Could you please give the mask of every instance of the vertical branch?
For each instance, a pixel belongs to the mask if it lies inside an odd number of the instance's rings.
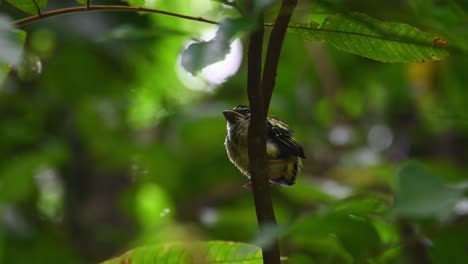
[[[262,235],[276,229],[276,221],[272,203],[271,195],[266,167],[266,119],[275,81],[280,53],[285,33],[291,17],[292,12],[297,3],[297,0],[283,0],[278,17],[272,31],[269,41],[266,60],[262,79],[262,50],[264,29],[260,28],[251,34],[249,43],[248,54],[248,76],[247,85],[248,95],[251,112],[251,118],[248,135],[248,149],[250,169],[249,172],[251,176],[254,200],[259,228]],[[277,235],[272,234],[268,234],[269,239],[268,243],[262,245],[263,259],[265,263],[271,264],[280,263],[279,241]],[[259,14],[258,25],[263,25],[263,15]],[[252,10],[253,2],[249,1],[249,9]]]
[[[248,134],[248,151],[250,168],[249,172],[251,176],[253,196],[260,233],[263,236],[271,226],[276,226],[276,221],[273,208],[268,178],[265,165],[266,157],[266,114],[264,106],[265,101],[263,91],[261,87],[262,60],[263,40],[264,31],[263,26],[263,15],[259,13],[257,23],[258,29],[250,35],[248,51],[248,67],[247,90],[251,112],[251,119]],[[280,264],[280,257],[278,239],[276,236],[272,236],[270,242],[261,244],[264,263]],[[249,1],[249,5],[250,12],[253,8],[253,2]]]
[[[265,64],[262,79],[262,88],[264,92],[265,101],[264,102],[264,106],[265,112],[268,112],[273,90],[275,85],[278,65],[281,51],[286,31],[292,15],[293,11],[297,4],[297,0],[283,0],[277,17],[270,36],[268,43],[268,47],[266,55]]]

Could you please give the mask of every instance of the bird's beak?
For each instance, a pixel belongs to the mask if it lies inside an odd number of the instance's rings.
[[[235,111],[231,110],[226,110],[224,111],[223,112],[224,116],[226,120],[230,123],[235,123],[236,121],[237,120],[241,118],[242,116],[241,114]]]

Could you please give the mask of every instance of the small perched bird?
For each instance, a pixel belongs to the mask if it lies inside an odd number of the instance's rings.
[[[267,172],[270,182],[276,184],[283,186],[289,186],[295,183],[296,177],[302,167],[301,159],[305,157],[302,146],[293,138],[293,131],[289,129],[287,124],[275,117],[267,116],[267,123],[266,155],[267,163]],[[250,179],[249,170],[248,147],[248,129],[250,121],[250,111],[248,107],[244,105],[239,105],[230,110],[222,111],[227,121],[227,135],[225,141],[225,145],[229,159],[240,171]],[[250,186],[246,183],[245,187]]]

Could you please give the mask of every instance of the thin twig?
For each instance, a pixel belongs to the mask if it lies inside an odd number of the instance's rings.
[[[39,6],[36,1],[37,0],[32,0],[32,1],[35,6],[37,11],[37,15],[38,17],[42,17],[41,10]]]
[[[219,24],[219,22],[199,17],[190,16],[161,10],[142,7],[129,6],[117,5],[85,5],[87,6],[82,6],[65,8],[61,9],[53,10],[36,15],[17,20],[15,23],[16,26],[20,26],[40,20],[47,17],[57,16],[62,14],[82,12],[91,11],[119,11],[138,12],[155,13],[175,17],[212,24]]]
[[[267,114],[268,112],[273,90],[275,86],[277,71],[281,50],[286,32],[292,15],[293,11],[297,4],[297,0],[283,0],[276,20],[274,25],[269,39],[267,52],[266,54],[265,65],[262,78],[262,88],[264,92],[265,101],[264,105],[265,111]]]

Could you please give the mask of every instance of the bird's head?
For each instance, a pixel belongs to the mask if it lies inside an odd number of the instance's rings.
[[[244,105],[238,105],[231,110],[227,110],[223,111],[225,118],[230,125],[234,125],[240,122],[246,121],[246,120],[250,119],[250,111],[248,107]]]

